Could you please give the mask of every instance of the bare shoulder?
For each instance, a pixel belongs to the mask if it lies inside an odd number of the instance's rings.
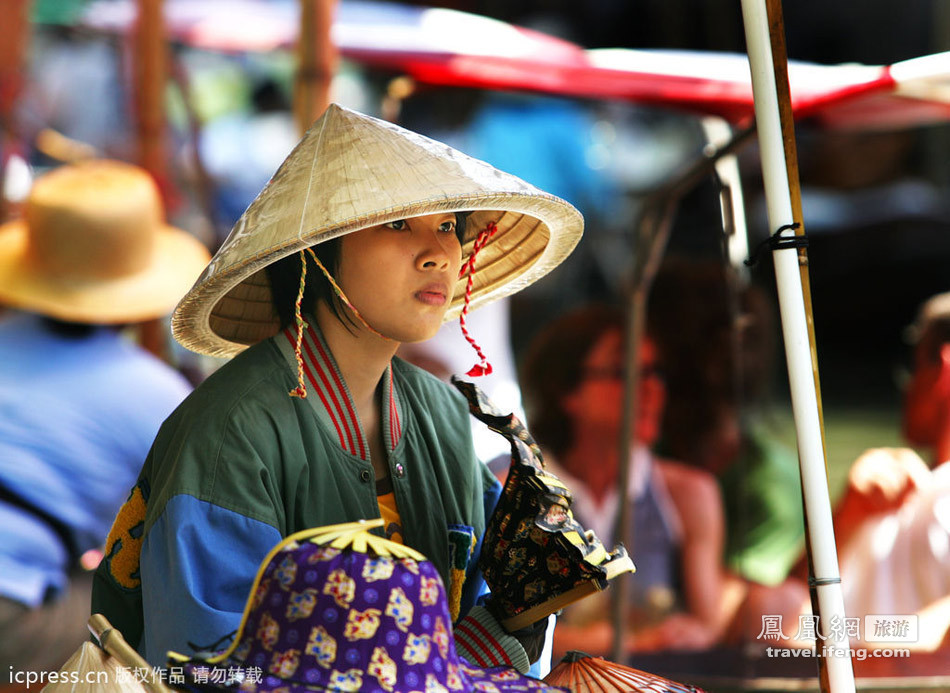
[[[715,476],[710,472],[674,460],[658,459],[656,464],[682,520],[689,525],[694,519],[701,524],[722,516],[723,511],[720,491]]]
[[[704,499],[710,496],[718,497],[719,493],[717,481],[712,473],[686,464],[678,461],[667,459],[656,459],[656,465],[671,494],[675,496],[681,494],[690,497],[693,493],[699,496],[698,500]]]

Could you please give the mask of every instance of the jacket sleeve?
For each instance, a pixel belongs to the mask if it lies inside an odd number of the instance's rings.
[[[185,494],[179,494],[170,499],[144,539],[141,552],[142,594],[145,629],[142,650],[151,665],[165,665],[169,650],[189,655],[204,650],[217,651],[227,648],[240,624],[250,587],[255,578],[259,565],[270,549],[282,539],[276,527]]]
[[[144,630],[139,649],[153,665],[165,664],[168,649],[187,655],[204,650],[222,650],[230,643],[226,637],[238,628],[251,585],[263,558],[283,537],[284,493],[278,480],[280,441],[278,428],[255,399],[228,408],[221,416],[203,418],[203,427],[189,418],[155,445],[156,462],[140,557],[142,607]]]

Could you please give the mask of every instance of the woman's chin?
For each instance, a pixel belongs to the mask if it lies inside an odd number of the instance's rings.
[[[407,326],[403,325],[399,330],[394,330],[392,334],[384,332],[389,337],[401,343],[417,343],[426,341],[434,337],[441,327],[442,321],[421,321],[415,324]]]

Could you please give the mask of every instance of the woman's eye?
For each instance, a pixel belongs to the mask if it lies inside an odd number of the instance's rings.
[[[396,220],[385,224],[385,226],[394,230],[404,230],[408,228],[407,220]]]
[[[449,233],[455,233],[456,225],[456,221],[446,221],[441,224],[439,228],[440,232]]]

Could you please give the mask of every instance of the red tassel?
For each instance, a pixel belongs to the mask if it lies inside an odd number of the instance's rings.
[[[465,374],[471,377],[477,377],[489,375],[492,373],[493,369],[489,362],[485,361],[483,366],[480,364],[476,364]]]
[[[463,308],[460,314],[460,327],[464,337],[474,349],[479,358],[479,363],[475,364],[466,374],[471,377],[477,377],[492,374],[492,367],[480,347],[470,335],[466,325],[466,316],[469,309],[473,285],[473,279],[476,255],[490,240],[497,230],[496,224],[492,221],[480,232],[473,245],[472,253],[460,271],[460,278],[467,272],[468,277]]]

